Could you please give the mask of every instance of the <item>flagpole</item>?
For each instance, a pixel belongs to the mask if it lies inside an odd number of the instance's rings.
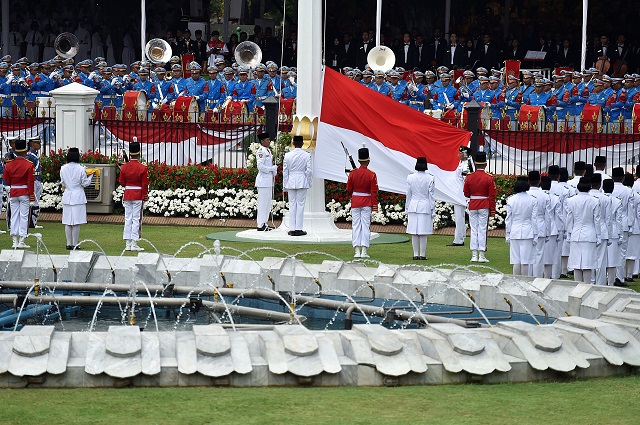
[[[587,37],[587,28],[588,6],[588,0],[583,0],[582,21],[582,32],[581,55],[581,70],[586,70],[586,59]]]
[[[140,27],[141,35],[140,33],[141,39],[141,60],[146,60],[145,48],[146,44],[146,0],[141,0],[141,23]]]

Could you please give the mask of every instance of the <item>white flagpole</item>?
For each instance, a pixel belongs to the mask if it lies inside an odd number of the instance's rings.
[[[581,55],[581,70],[586,70],[586,64],[587,32],[587,27],[588,5],[588,0],[583,0],[582,21],[582,32]]]
[[[145,50],[146,40],[146,0],[141,0],[141,23],[140,27],[141,35],[141,60],[146,60]]]
[[[380,46],[381,26],[381,20],[382,4],[382,0],[377,0],[376,5],[376,46]]]

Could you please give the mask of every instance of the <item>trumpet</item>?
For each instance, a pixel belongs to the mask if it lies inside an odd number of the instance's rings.
[[[411,73],[410,77],[410,81],[408,85],[407,83],[407,88],[409,91],[411,95],[415,95],[415,94],[418,90],[417,83],[416,85],[415,79],[413,73]]]

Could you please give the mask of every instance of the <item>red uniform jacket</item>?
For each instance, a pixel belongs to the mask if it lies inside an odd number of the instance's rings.
[[[119,178],[119,183],[126,188],[125,189],[123,200],[127,201],[132,200],[144,200],[148,193],[148,188],[149,184],[147,167],[139,162],[138,160],[132,159],[131,161],[122,165]]]
[[[470,198],[469,206],[469,210],[489,209],[491,214],[495,214],[496,202],[496,191],[494,178],[486,173],[484,170],[479,169],[468,175],[465,180],[463,190],[465,197]]]
[[[361,165],[360,167],[350,172],[347,183],[347,188],[348,194],[352,197],[351,208],[373,207],[378,205],[378,187],[376,173]]]
[[[10,197],[15,197],[34,194],[34,183],[35,179],[34,172],[34,165],[23,157],[17,157],[17,158],[7,163],[4,172],[4,178],[7,185],[11,187],[10,193]],[[16,186],[24,186],[22,188]]]

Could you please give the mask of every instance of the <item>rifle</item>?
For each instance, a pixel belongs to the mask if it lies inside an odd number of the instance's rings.
[[[345,167],[345,173],[349,174],[348,173],[357,168],[354,160],[352,156],[349,152],[345,146],[342,141],[340,142],[342,146],[344,151],[348,158],[349,159],[352,170],[347,170]]]

